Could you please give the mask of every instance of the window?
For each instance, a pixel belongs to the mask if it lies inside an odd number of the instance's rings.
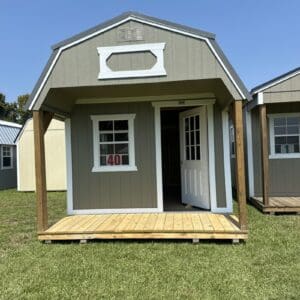
[[[13,168],[13,150],[12,146],[2,146],[1,149],[1,168],[4,169],[9,169]]]
[[[137,170],[135,163],[134,138],[134,122],[135,114],[129,114],[127,115],[107,115],[91,116],[93,123],[94,149],[94,163],[93,172],[118,171],[133,171]]]
[[[271,157],[278,158],[285,158],[300,157],[300,114],[290,113],[292,114],[286,114],[270,115],[270,137],[271,153]]]
[[[185,133],[185,160],[199,160],[201,159],[200,138],[200,119],[199,115],[194,115],[196,116],[189,116],[184,119]]]

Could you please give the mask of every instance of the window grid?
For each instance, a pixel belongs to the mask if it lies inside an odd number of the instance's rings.
[[[273,119],[274,141],[274,154],[278,154],[300,153],[300,129],[299,131],[300,123],[300,117],[292,116],[276,117]]]
[[[2,154],[1,165],[2,169],[7,169],[12,168],[12,147],[8,146],[2,146]]]
[[[185,145],[185,160],[200,160],[201,158],[200,137],[200,120],[199,115],[194,115],[196,116],[189,116],[184,118],[184,129],[185,135],[184,133]]]

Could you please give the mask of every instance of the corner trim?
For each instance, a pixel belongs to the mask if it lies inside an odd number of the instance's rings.
[[[72,160],[72,156],[71,135],[71,121],[68,117],[65,121],[65,132],[66,152],[66,161],[67,181],[67,214],[73,214],[73,187]]]
[[[247,156],[248,176],[248,189],[249,197],[253,197],[254,195],[254,174],[253,155],[253,149],[252,130],[252,120],[251,111],[247,111],[245,112],[246,116],[246,123],[247,151]]]

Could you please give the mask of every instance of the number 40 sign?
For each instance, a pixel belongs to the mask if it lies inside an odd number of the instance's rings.
[[[121,155],[117,154],[109,154],[111,155],[107,155],[106,160],[107,165],[121,165],[122,163],[122,159]]]

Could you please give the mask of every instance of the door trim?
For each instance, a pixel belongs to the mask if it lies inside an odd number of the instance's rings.
[[[209,180],[209,186],[211,205],[211,212],[219,211],[221,208],[217,208],[216,197],[216,188],[215,165],[215,155],[209,155],[209,153],[214,153],[214,129],[213,110],[213,106],[215,103],[215,99],[204,99],[202,100],[171,101],[153,102],[151,103],[154,108],[155,138],[156,169],[157,195],[157,207],[158,211],[163,212],[163,192],[162,169],[161,142],[161,117],[160,112],[162,107],[166,108],[167,107],[171,108],[174,107],[183,107],[200,106],[207,105],[208,130],[208,150],[209,160],[208,164]]]

